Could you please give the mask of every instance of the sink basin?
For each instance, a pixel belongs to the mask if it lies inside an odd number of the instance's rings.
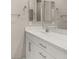
[[[48,34],[53,32],[54,33],[62,34],[67,35],[67,30],[61,29],[49,29],[47,33],[46,30],[41,31],[42,33],[47,34],[48,32]]]

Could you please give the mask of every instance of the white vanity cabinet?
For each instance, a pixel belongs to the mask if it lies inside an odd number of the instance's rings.
[[[26,54],[27,58],[25,59],[67,59],[67,53],[65,52],[68,52],[64,49],[54,45],[54,43],[50,44],[52,43],[48,42],[41,38],[37,36],[33,35],[33,33],[27,32],[26,33],[26,43],[27,41],[26,46]]]
[[[27,39],[29,38],[27,37],[28,35],[26,37],[27,44],[26,47],[26,59],[56,59],[52,56],[51,56],[45,51],[36,45],[36,43],[32,41],[32,38]]]

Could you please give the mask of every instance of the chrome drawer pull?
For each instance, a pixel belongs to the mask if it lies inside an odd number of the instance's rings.
[[[40,52],[38,53],[45,59],[46,59],[46,56],[44,55]]]
[[[31,42],[29,42],[29,52],[31,52]]]
[[[47,48],[47,47],[40,43],[40,46],[44,47],[42,48]]]

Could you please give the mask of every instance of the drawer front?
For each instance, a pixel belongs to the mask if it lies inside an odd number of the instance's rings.
[[[67,55],[66,51],[63,50],[58,47],[56,47],[56,46],[51,44],[46,41],[44,41],[44,40],[37,37],[31,34],[29,34],[31,38],[30,38],[37,46],[41,48],[47,52],[51,55],[56,57],[56,59],[67,59]]]
[[[57,59],[53,56],[52,56],[44,51],[45,50],[39,49],[38,52],[37,52],[40,57],[40,58],[45,59]]]
[[[47,51],[52,55],[56,57],[56,59],[67,59],[67,52],[64,50],[60,49],[60,48],[50,44],[51,43],[47,43],[47,47],[48,47],[46,51]]]
[[[57,59],[53,56],[52,56],[46,52],[42,49],[40,48],[36,45],[35,44],[35,43],[31,41],[33,44],[33,48],[31,49],[35,49],[32,51],[35,53],[31,53],[31,59]],[[33,56],[33,57],[32,58],[32,56]]]

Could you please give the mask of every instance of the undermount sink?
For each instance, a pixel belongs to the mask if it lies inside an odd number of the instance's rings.
[[[67,35],[67,30],[61,29],[47,29],[47,32],[44,28],[41,32],[45,34],[47,34],[48,32],[48,34],[53,32],[54,33],[62,34]]]

